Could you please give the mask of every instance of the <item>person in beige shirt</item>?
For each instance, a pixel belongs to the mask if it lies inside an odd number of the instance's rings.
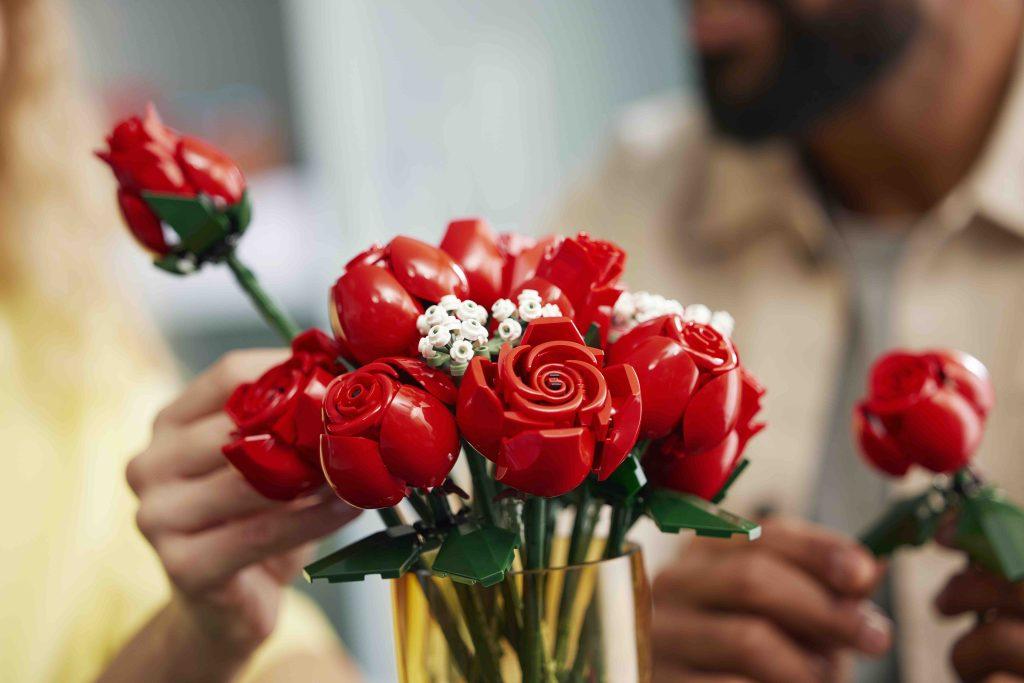
[[[875,562],[853,539],[894,494],[922,487],[923,473],[894,484],[869,471],[856,455],[849,436],[851,408],[872,358],[890,347],[953,347],[978,356],[992,372],[998,403],[976,463],[1018,501],[1024,501],[1024,420],[1024,318],[1020,314],[1024,280],[1024,59],[1019,50],[1024,3],[1017,0],[693,0],[688,6],[704,101],[668,97],[639,104],[625,114],[604,162],[568,196],[559,227],[580,228],[623,243],[630,251],[630,286],[732,312],[743,360],[767,386],[766,416],[770,426],[747,450],[752,464],[731,492],[727,507],[749,514],[772,512],[757,544],[693,541],[678,556],[660,559],[653,636],[659,680],[819,681],[847,676],[846,653],[864,654],[853,675],[875,681],[1024,680],[1024,589],[965,566],[963,554],[932,547],[899,553],[886,567]]]

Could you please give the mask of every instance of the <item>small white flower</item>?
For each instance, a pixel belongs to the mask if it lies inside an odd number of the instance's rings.
[[[443,310],[450,312],[456,310],[461,302],[459,298],[453,294],[443,295],[438,304]]]
[[[501,322],[516,312],[516,305],[510,299],[497,299],[491,307],[491,314],[497,322]]]
[[[432,325],[428,322],[425,314],[420,314],[417,318],[416,324],[418,332],[422,335],[426,335]]]
[[[519,339],[522,334],[522,327],[520,323],[514,319],[508,318],[500,323],[497,329],[497,333],[500,339],[506,342],[513,342]]]
[[[450,351],[450,355],[453,363],[466,363],[474,357],[474,349],[472,345],[468,340],[461,339],[455,341],[452,345]]]
[[[457,334],[461,328],[462,322],[456,316],[449,315],[438,325],[453,334]]]
[[[673,314],[683,316],[684,314],[684,307],[678,300],[672,299],[667,299],[664,308],[664,314]]]
[[[628,292],[624,292],[616,301],[613,307],[613,320],[616,325],[623,325],[629,322],[635,312],[634,296]]]
[[[432,305],[425,310],[424,315],[429,327],[440,324],[444,321],[447,316],[447,312],[441,305]]]
[[[485,309],[474,301],[468,300],[463,300],[456,310],[456,316],[462,321],[474,320],[481,323],[485,322],[487,318],[487,313]]]
[[[562,313],[559,307],[555,304],[549,304],[551,303],[542,305],[541,313],[541,317],[561,317]]]
[[[434,358],[437,354],[437,351],[435,350],[428,337],[424,337],[419,340],[418,349],[421,356],[426,359]]]
[[[520,306],[524,303],[530,301],[536,301],[537,303],[541,303],[541,297],[538,291],[533,289],[524,289],[518,294],[517,301]]]
[[[685,321],[689,321],[706,324],[710,322],[712,317],[712,312],[708,307],[702,304],[689,304],[685,308],[683,317]]]
[[[735,320],[727,311],[717,311],[711,316],[710,325],[721,334],[726,337],[731,337],[735,327]]]
[[[442,347],[448,344],[451,340],[451,331],[440,325],[435,325],[429,330],[426,338],[433,347]]]
[[[522,320],[527,323],[533,321],[541,316],[542,306],[540,299],[529,299],[525,301],[520,301],[518,309],[519,315]]]
[[[647,322],[660,317],[664,314],[660,311],[655,309],[650,309],[642,311],[636,313],[632,322],[624,327],[631,328],[637,324]]]
[[[634,314],[641,312],[651,311],[656,309],[658,305],[657,300],[658,296],[645,291],[639,291],[633,297],[633,302]]]
[[[479,321],[470,319],[462,322],[459,334],[465,340],[476,343],[486,343],[488,336],[487,330]]]

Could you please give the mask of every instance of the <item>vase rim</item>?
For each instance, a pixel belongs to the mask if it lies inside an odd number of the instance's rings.
[[[627,548],[622,554],[611,558],[600,558],[573,564],[553,566],[536,569],[522,569],[510,570],[506,572],[506,578],[517,576],[525,576],[541,574],[549,574],[562,571],[576,570],[590,566],[607,565],[612,563],[627,560],[643,552],[639,544],[632,542],[627,542]],[[410,572],[421,576],[437,578],[437,574],[432,574],[431,570],[419,568]]]

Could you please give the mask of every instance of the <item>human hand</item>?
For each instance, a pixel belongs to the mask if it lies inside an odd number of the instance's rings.
[[[972,566],[953,576],[935,599],[936,607],[942,615],[951,616],[974,612],[980,615],[978,623],[956,642],[951,653],[952,663],[959,676],[966,681],[984,681],[988,683],[1009,683],[1013,681],[1024,681],[1024,582],[1012,583],[985,570]]]
[[[762,538],[754,542],[698,538],[686,547],[678,561],[656,578],[654,589],[653,642],[656,681],[756,681],[801,683],[827,680],[836,674],[839,654],[851,650],[872,656],[882,655],[891,645],[891,622],[865,598],[873,591],[885,570],[870,554],[851,539],[812,524],[792,519],[771,519],[764,523]]]
[[[287,355],[282,349],[231,352],[197,378],[155,420],[151,444],[130,462],[126,472],[129,485],[139,498],[137,526],[156,551],[174,588],[171,606],[179,624],[194,632],[187,634],[213,644],[225,657],[246,656],[273,631],[283,590],[309,558],[313,542],[351,521],[360,512],[339,500],[326,488],[299,500],[281,504],[259,495],[223,457],[221,450],[234,426],[222,409],[229,394],[241,382],[251,380]]]

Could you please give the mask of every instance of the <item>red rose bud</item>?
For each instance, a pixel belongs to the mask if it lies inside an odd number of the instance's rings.
[[[337,378],[329,385],[323,404],[324,433],[320,443],[321,464],[327,480],[339,497],[357,507],[370,509],[394,506],[405,496],[407,487],[431,488],[442,484],[456,462],[460,449],[458,430],[449,406],[455,402],[456,389],[449,376],[417,360],[406,358],[383,358]]]
[[[329,313],[336,338],[346,349],[346,356],[362,364],[386,356],[416,356],[419,336],[415,321],[424,310],[424,302],[435,303],[445,295],[454,294],[463,299],[468,293],[469,287],[463,270],[450,256],[440,249],[409,237],[398,236],[385,246],[375,245],[350,261],[330,291]]]
[[[322,426],[321,403],[329,383],[342,369],[337,363],[341,348],[327,335],[315,329],[306,331],[293,340],[291,358],[265,372],[256,382],[239,385],[229,398],[224,409],[237,427],[233,442],[223,447],[223,453],[256,490],[266,497],[277,500],[290,500],[322,485],[324,479],[320,468],[318,450]]]
[[[237,204],[242,198],[246,187],[244,177],[234,162],[217,149],[198,139],[182,135],[163,125],[154,107],[149,105],[144,117],[131,117],[119,123],[107,138],[108,150],[97,152],[97,156],[109,164],[119,184],[118,199],[122,214],[130,230],[144,247],[160,255],[166,255],[172,248],[158,218],[142,197],[143,192],[191,198],[200,193],[211,197],[218,206],[226,207]]]
[[[456,414],[463,437],[483,455],[497,464],[496,478],[511,487],[533,495],[548,497],[561,495],[576,488],[592,470],[601,479],[607,478],[622,462],[635,443],[641,419],[640,387],[634,369],[626,365],[605,366],[603,352],[586,346],[576,326],[567,318],[540,318],[530,323],[518,347],[504,346],[496,363],[479,356],[471,361],[461,383]]]
[[[870,371],[867,397],[856,406],[853,417],[854,435],[865,458],[876,467],[893,476],[903,476],[913,463],[935,472],[952,472],[966,465],[981,441],[986,418],[994,403],[994,391],[987,371],[982,363],[970,355],[954,350],[940,350],[915,354],[903,351],[890,352],[877,360]]]
[[[470,299],[488,308],[499,298],[508,298],[511,291],[534,274],[548,247],[556,239],[552,235],[539,241],[532,238],[513,233],[494,234],[485,220],[478,219],[464,219],[450,223],[439,247],[451,256],[462,268],[467,276]]]
[[[562,312],[573,319],[579,329],[585,332],[595,323],[600,327],[602,344],[606,341],[611,320],[612,306],[625,289],[618,284],[624,268],[626,253],[612,242],[594,239],[585,233],[580,233],[575,237],[556,240],[548,245],[532,276],[516,285],[514,295],[526,288],[538,291],[544,301],[557,304]]]
[[[644,405],[640,429],[641,438],[653,439],[644,462],[647,475],[655,485],[711,499],[718,493],[738,463],[748,440],[765,426],[754,421],[765,389],[741,365],[734,344],[708,324],[682,321],[678,316],[668,315],[640,324],[616,341],[609,349],[609,362],[629,364],[636,369]]]

